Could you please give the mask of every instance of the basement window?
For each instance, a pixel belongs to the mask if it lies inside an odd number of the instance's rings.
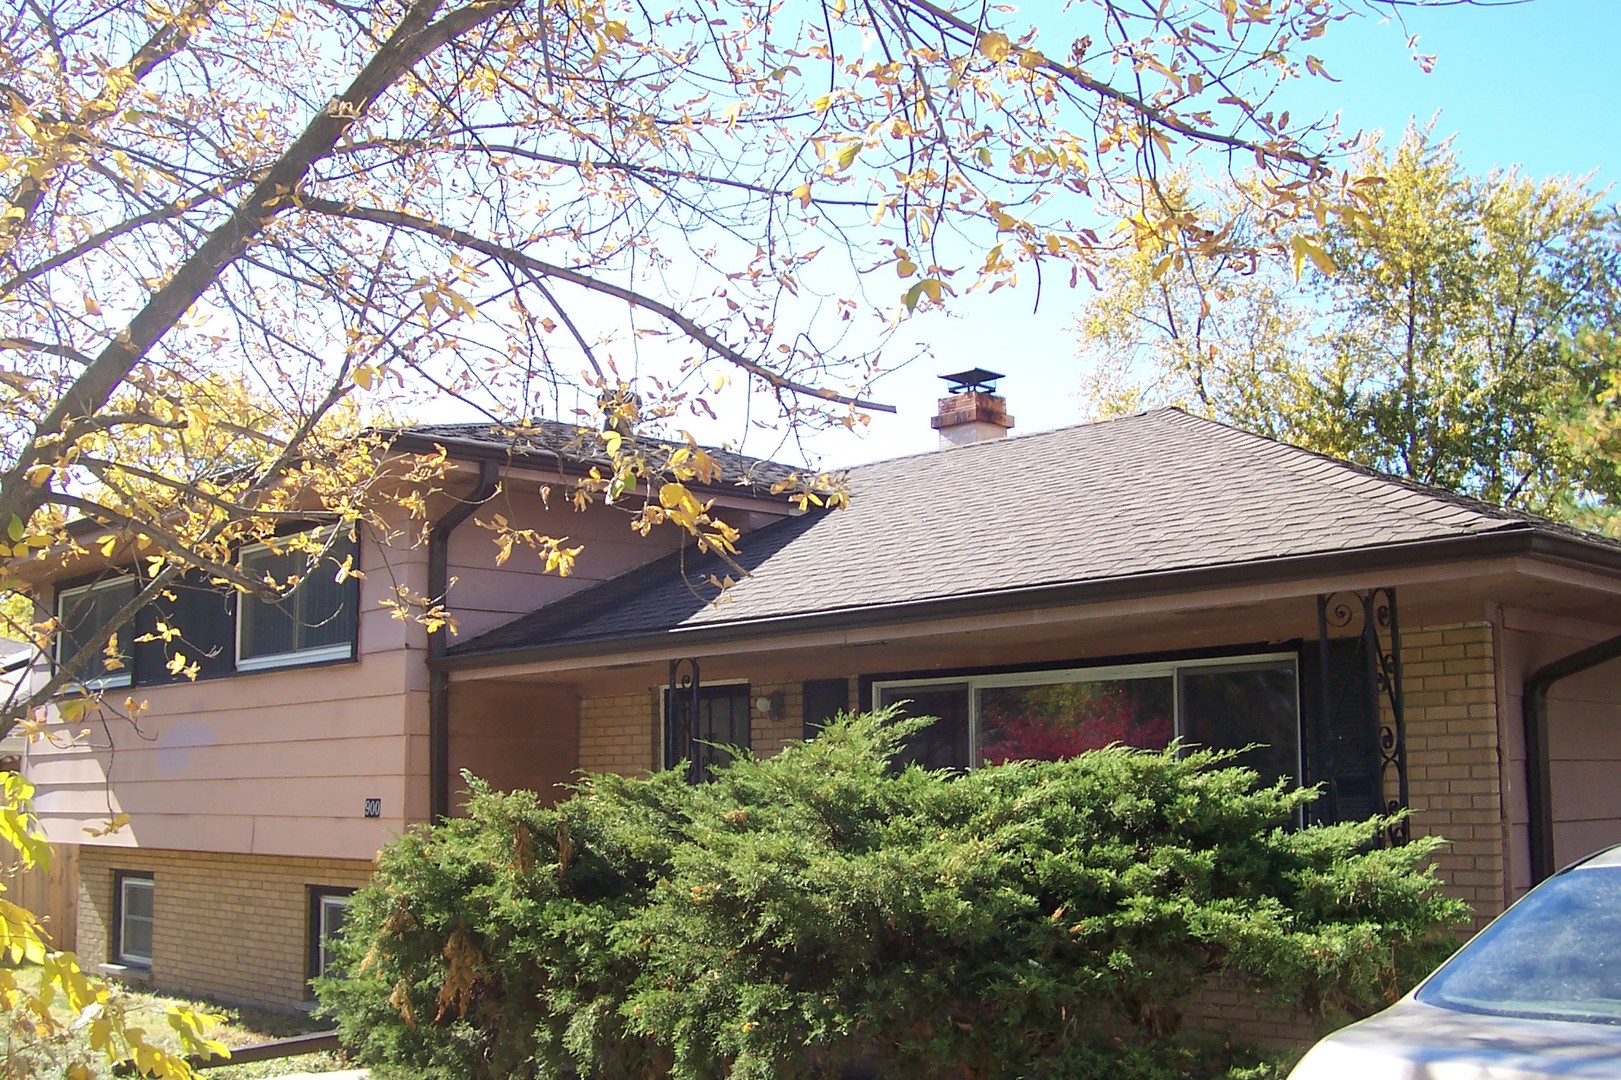
[[[116,913],[114,921],[116,932],[113,954],[118,963],[149,969],[152,962],[153,950],[155,883],[150,873],[120,871],[115,874]]]
[[[322,886],[310,886],[310,934],[309,975],[311,979],[339,975],[333,950],[342,932],[353,889]]]

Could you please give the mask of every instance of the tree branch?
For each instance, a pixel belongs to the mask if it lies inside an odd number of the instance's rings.
[[[545,262],[517,250],[439,222],[396,211],[304,195],[299,202],[305,209],[321,214],[415,231],[497,259],[524,270],[618,299],[626,304],[659,315],[705,348],[777,389],[851,407],[890,413],[896,412],[893,406],[804,384],[780,374],[751,359],[672,306],[618,285],[605,282],[579,271]]]
[[[1265,158],[1290,161],[1308,167],[1314,176],[1328,172],[1327,164],[1321,156],[1261,144],[1253,141],[1192,126],[1141,97],[1130,94],[1092,77],[1079,68],[1056,61],[1041,52],[1010,43],[1010,51],[1032,59],[1036,67],[1088,92],[1129,108],[1149,123],[1198,141],[1252,153]],[[982,29],[928,0],[904,0],[905,4],[920,10],[978,42]]]
[[[105,406],[114,391],[157,342],[218,279],[219,274],[291,203],[291,197],[317,162],[330,153],[346,130],[413,66],[447,42],[515,6],[518,0],[477,0],[432,22],[443,0],[416,0],[408,6],[387,42],[375,52],[345,90],[307,124],[302,132],[268,169],[228,219],[211,231],[203,242],[150,297],[147,303],[97,356],[37,424],[32,442],[0,478],[0,523],[14,515],[26,521],[44,501],[44,490],[28,482],[27,475],[72,417],[91,416]]]

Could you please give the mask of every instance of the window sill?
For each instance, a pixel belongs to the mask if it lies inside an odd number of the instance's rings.
[[[114,676],[79,681],[64,684],[55,691],[53,697],[58,698],[87,694],[98,694],[114,690],[127,689],[133,687],[133,681],[129,674]]]
[[[349,662],[355,660],[355,650],[353,644],[345,643],[341,645],[288,653],[237,660],[236,674],[251,674],[259,672]]]
[[[152,977],[151,967],[112,962],[98,964],[96,969],[99,974],[122,982],[136,984],[150,984]]]

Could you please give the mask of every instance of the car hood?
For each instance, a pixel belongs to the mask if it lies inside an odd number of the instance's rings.
[[[1613,1078],[1621,1076],[1621,1026],[1564,1021],[1515,1019],[1460,1012],[1406,999],[1381,1013],[1337,1032],[1317,1044],[1290,1075],[1290,1080],[1536,1080],[1543,1078]]]

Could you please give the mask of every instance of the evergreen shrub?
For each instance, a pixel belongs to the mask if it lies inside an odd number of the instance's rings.
[[[1294,824],[1314,792],[1262,786],[1226,752],[1105,749],[1060,762],[1008,763],[957,775],[891,764],[917,723],[879,713],[839,719],[814,740],[759,761],[743,753],[710,783],[689,786],[679,768],[641,779],[588,774],[570,799],[546,808],[530,793],[498,794],[472,778],[468,816],[407,834],[381,853],[374,883],[351,901],[342,952],[349,978],[322,981],[318,991],[361,1061],[407,1077],[783,1078],[861,1075],[901,1078],[1146,1077],[1219,1074],[1235,1060],[1190,1018],[1189,1002],[1211,979],[1246,985],[1279,1007],[1331,1018],[1366,1012],[1387,1002],[1436,962],[1468,908],[1439,895],[1430,864],[1435,838],[1392,849],[1373,845],[1387,821],[1300,828]]]

